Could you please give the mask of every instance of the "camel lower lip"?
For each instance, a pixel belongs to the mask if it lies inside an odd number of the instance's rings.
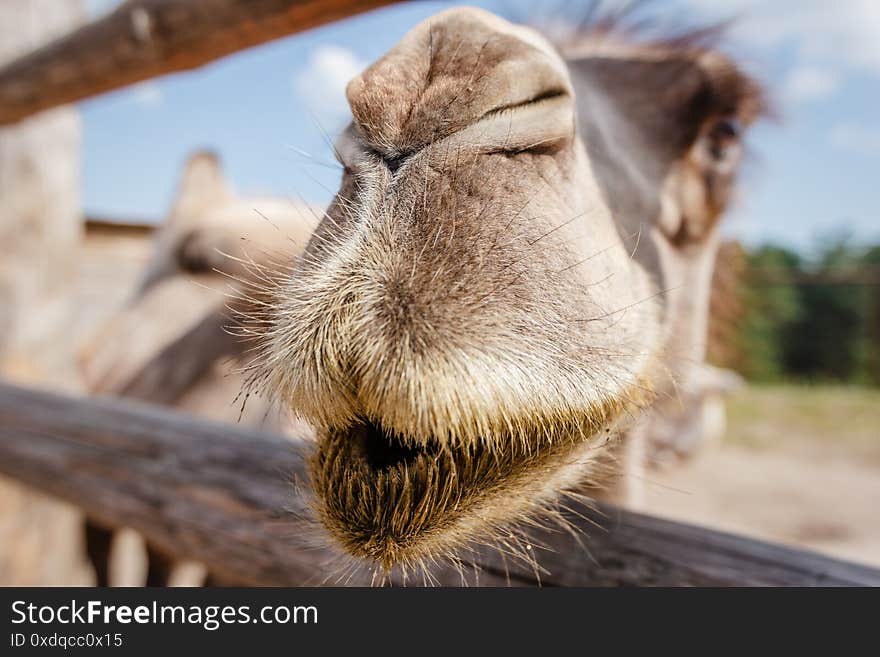
[[[349,554],[377,562],[387,569],[397,564],[412,566],[431,560],[479,537],[480,533],[543,503],[539,499],[553,478],[574,460],[579,447],[591,444],[596,431],[587,432],[583,427],[597,429],[597,415],[585,415],[575,431],[559,431],[551,442],[537,426],[533,437],[496,436],[489,447],[482,440],[466,446],[445,445],[437,441],[408,439],[388,433],[378,424],[366,422],[340,430],[331,430],[318,437],[318,447],[311,463],[311,478],[323,524]],[[607,424],[608,416],[601,416],[602,426]]]
[[[440,531],[451,519],[449,509],[460,504],[466,493],[466,483],[459,480],[458,473],[465,461],[464,452],[443,447],[433,440],[417,445],[388,433],[373,423],[364,423],[341,431],[331,431],[319,439],[318,449],[312,463],[311,474],[325,524],[350,554],[378,561],[388,567],[406,558],[426,535]]]

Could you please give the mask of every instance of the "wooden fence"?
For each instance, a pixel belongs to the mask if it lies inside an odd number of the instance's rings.
[[[0,69],[0,125],[12,123],[40,111],[79,100],[165,74],[193,69],[234,52],[387,4],[392,0],[198,0],[128,0],[105,18],[86,25],[67,36],[16,60]]]
[[[73,398],[0,384],[0,472],[73,503],[110,527],[133,527],[156,545],[174,555],[201,561],[225,580],[257,585],[366,584],[372,580],[368,571],[338,581],[333,575],[340,570],[329,550],[310,546],[313,531],[308,520],[308,500],[295,483],[307,480],[303,450],[286,439],[199,420],[152,406],[114,400]],[[568,518],[577,532],[534,530],[532,544],[540,572],[489,549],[478,549],[468,560],[464,582],[485,585],[619,585],[880,585],[880,571],[808,552],[602,506]],[[462,584],[461,574],[450,568],[436,572],[438,583]]]

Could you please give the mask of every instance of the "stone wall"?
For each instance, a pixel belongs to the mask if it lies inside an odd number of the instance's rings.
[[[80,188],[80,124],[75,108],[58,108],[0,130],[0,377],[73,391],[80,387],[72,365],[73,345],[64,333],[73,308],[64,287],[77,263],[82,231]],[[82,560],[80,512],[8,480],[0,480],[0,585],[88,584],[90,575]],[[85,18],[80,0],[1,0],[0,5],[0,66],[78,25]]]

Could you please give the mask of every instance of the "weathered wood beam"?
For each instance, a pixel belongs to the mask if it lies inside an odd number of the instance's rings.
[[[114,527],[131,526],[168,553],[199,560],[225,580],[268,585],[319,584],[334,573],[327,550],[308,549],[307,495],[296,491],[293,481],[307,481],[304,453],[285,439],[189,418],[181,414],[131,402],[73,398],[0,384],[0,472],[78,505],[98,520]],[[534,553],[545,572],[540,576],[544,585],[880,585],[880,571],[809,552],[604,507],[587,519],[571,515],[570,519],[585,535],[578,538],[563,532],[536,531]],[[473,559],[481,571],[476,582],[483,585],[535,584],[535,576],[529,567],[505,561],[493,551],[477,551]],[[437,573],[441,583],[459,584],[460,575],[449,570]],[[369,572],[345,581],[360,584],[369,582]]]
[[[0,125],[12,123],[40,111],[79,100],[168,73],[190,70],[235,52],[387,4],[393,0],[198,0],[128,0],[112,13],[4,66],[0,71]]]

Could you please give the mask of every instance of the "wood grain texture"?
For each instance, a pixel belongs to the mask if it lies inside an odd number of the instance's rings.
[[[305,450],[282,438],[198,420],[177,413],[132,402],[75,398],[0,384],[0,472],[74,503],[108,526],[133,527],[166,552],[203,562],[224,581],[263,585],[293,585],[335,583],[329,549],[309,549],[308,500],[291,482],[307,480]],[[880,571],[805,551],[601,506],[586,518],[572,515],[569,520],[584,534],[576,537],[564,532],[536,531],[533,544],[544,586],[627,585],[787,585],[880,585]],[[492,550],[476,550],[467,583],[495,586],[536,584],[535,573],[527,566],[508,562]],[[435,573],[440,584],[460,584],[461,576],[451,568]],[[369,584],[369,572],[361,572],[342,583]]]
[[[0,125],[11,123],[43,110],[76,101],[164,74],[192,69],[238,51],[387,4],[392,0],[198,0],[129,0],[109,15],[10,63],[0,70]]]

